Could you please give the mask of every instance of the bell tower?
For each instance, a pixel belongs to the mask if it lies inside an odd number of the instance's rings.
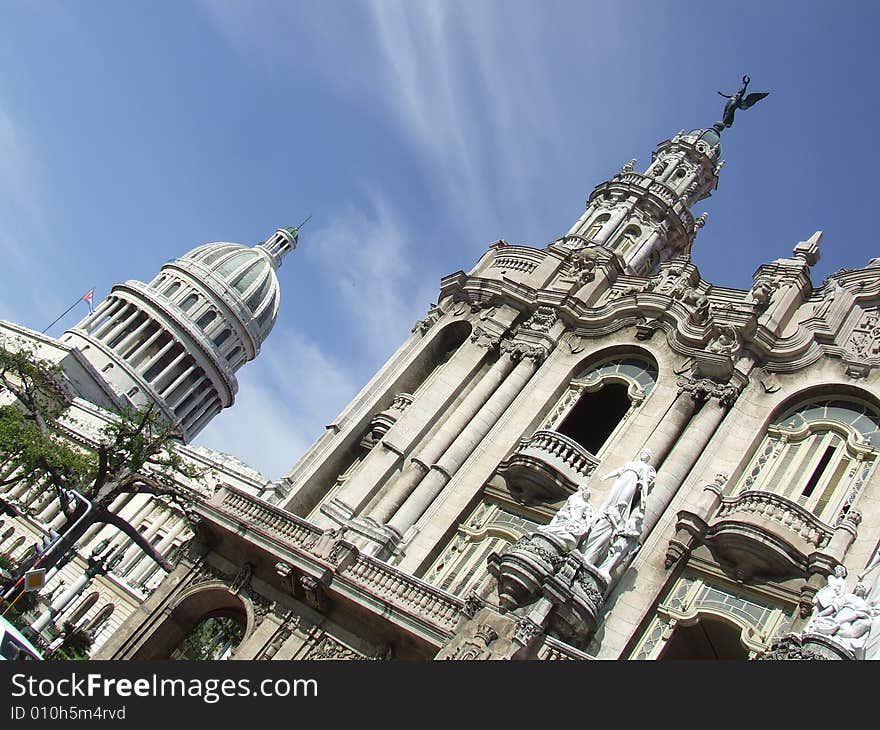
[[[569,231],[567,236],[578,236],[584,244],[603,246],[622,259],[626,273],[646,276],[660,263],[675,256],[689,256],[697,231],[706,222],[707,214],[695,217],[691,210],[694,204],[710,196],[712,191],[717,188],[719,171],[722,167],[720,137],[715,127],[680,132],[671,139],[661,142],[652,155],[652,162],[643,173],[635,171],[636,160],[631,160],[613,178],[598,185],[589,196],[585,212]]]

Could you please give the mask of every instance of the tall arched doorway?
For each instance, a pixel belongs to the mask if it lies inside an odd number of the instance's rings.
[[[212,659],[227,658],[248,634],[253,624],[253,617],[244,600],[222,583],[199,585],[185,593],[167,616],[133,655],[132,659]]]
[[[658,658],[663,660],[748,660],[748,651],[740,640],[742,629],[737,625],[717,617],[703,616],[691,625],[677,625]]]

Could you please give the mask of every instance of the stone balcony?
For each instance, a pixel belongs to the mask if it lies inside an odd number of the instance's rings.
[[[567,497],[596,470],[599,460],[574,440],[560,433],[550,430],[539,430],[529,437],[523,438],[514,453],[499,465],[498,474],[504,478],[513,497],[525,503],[554,502]]]
[[[666,565],[670,566],[689,553],[697,544],[704,544],[723,568],[738,579],[745,580],[751,578],[784,579],[830,572],[836,562],[841,561],[855,536],[860,516],[854,509],[835,526],[828,525],[790,499],[768,491],[748,490],[729,497],[721,497],[721,484],[717,483],[705,487],[703,499],[693,511],[681,511],[678,515],[676,535],[672,539],[667,550]]]
[[[265,579],[274,580],[274,562],[281,560],[286,567],[284,580],[306,586],[305,601],[323,613],[332,605],[355,605],[374,613],[376,618],[405,627],[429,643],[439,646],[450,636],[460,618],[463,600],[379,560],[362,554],[337,531],[323,531],[310,523],[276,506],[228,486],[222,486],[209,501],[195,505],[201,517],[199,529],[216,535],[215,548],[222,551],[224,544],[235,550],[237,562],[248,561],[265,568],[257,572]],[[259,552],[246,556],[238,554],[241,543],[224,541],[221,534],[249,534],[251,545]]]

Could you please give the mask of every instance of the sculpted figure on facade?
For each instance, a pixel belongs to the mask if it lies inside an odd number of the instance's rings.
[[[809,621],[805,628],[806,632],[812,632],[815,625],[822,625],[834,617],[840,605],[840,601],[846,592],[846,568],[842,565],[837,565],[832,574],[828,576],[826,585],[817,592],[813,599],[813,611]]]
[[[588,563],[598,567],[608,558],[614,540],[627,532],[632,532],[636,523],[630,521],[638,509],[643,512],[648,494],[657,472],[649,463],[652,453],[650,449],[645,449],[640,452],[638,460],[627,462],[617,469],[605,475],[603,479],[616,478],[601,506],[586,536],[581,550]]]
[[[828,591],[823,598],[816,602],[813,614],[804,632],[819,634],[832,638],[852,655],[856,660],[866,658],[866,646],[876,632],[876,627],[880,622],[880,607],[867,600],[868,590],[866,585],[861,581],[856,584],[852,592],[841,592],[841,581],[846,582],[841,573],[830,577],[828,585],[821,590]],[[819,592],[815,598],[819,599]]]
[[[605,559],[597,567],[609,583],[618,577],[618,573],[639,547],[643,524],[644,512],[641,504],[634,509],[631,515],[615,533]]]
[[[584,482],[566,501],[554,516],[549,524],[538,528],[538,532],[553,536],[563,541],[567,552],[575,549],[582,538],[587,532],[595,517],[595,513],[590,501],[590,492]]]

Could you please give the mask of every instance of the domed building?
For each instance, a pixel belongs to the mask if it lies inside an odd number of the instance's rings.
[[[210,632],[219,657],[237,659],[616,659],[879,658],[880,647],[880,487],[880,260],[813,281],[822,235],[819,230],[755,272],[747,288],[721,287],[703,279],[690,254],[708,216],[693,209],[716,190],[722,165],[720,135],[733,119],[728,105],[723,122],[662,140],[641,171],[633,159],[589,194],[583,214],[561,236],[541,247],[494,241],[471,269],[444,276],[435,303],[378,372],[282,479],[272,484],[233,458],[187,446],[187,458],[222,472],[212,485],[192,485],[192,511],[200,517],[198,535],[140,494],[117,508],[164,555],[175,554],[176,568],[167,576],[114,533],[123,561],[55,621],[111,621],[102,629],[93,656],[108,659],[159,659],[179,656],[188,638]],[[150,285],[127,281],[58,342],[32,337],[79,363],[119,399],[159,405],[189,439],[236,396],[236,370],[259,353],[279,308],[276,269],[297,241],[297,229],[280,229],[260,246],[209,243],[164,266]],[[862,610],[859,636],[830,613],[815,621],[814,605],[835,608],[833,593]],[[82,558],[61,577],[75,581],[85,568]],[[85,552],[103,537],[97,531],[82,541]],[[0,552],[18,538],[0,535]]]
[[[238,388],[235,372],[255,357],[274,326],[281,300],[276,271],[287,254],[297,246],[298,229],[290,227],[279,229],[263,243],[252,247],[234,243],[218,242],[201,245],[181,257],[164,265],[157,276],[147,285],[132,280],[116,285],[93,313],[63,334],[61,341],[77,348],[121,398],[136,406],[155,404],[178,426],[185,441],[190,442],[217,413],[233,404]]]

